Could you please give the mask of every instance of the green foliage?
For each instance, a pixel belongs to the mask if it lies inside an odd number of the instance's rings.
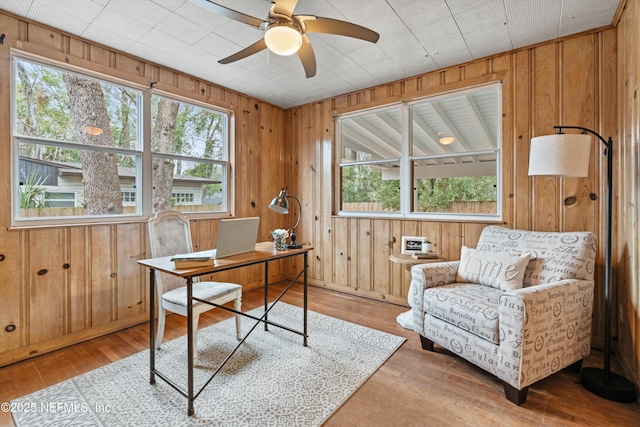
[[[370,166],[366,165],[356,165],[342,168],[342,199],[343,203],[363,203],[374,202],[381,203],[383,208],[390,210],[400,210],[400,201],[399,180],[383,180],[381,171]]]
[[[38,177],[34,170],[32,171],[27,178],[25,183],[20,188],[19,201],[21,209],[38,208],[43,208],[47,206],[44,200],[45,190],[41,185],[46,181],[47,177]]]
[[[418,211],[425,212],[438,212],[450,207],[453,202],[467,202],[496,201],[496,176],[484,176],[482,177],[463,177],[441,178],[431,178],[419,180],[417,185],[418,199]]]
[[[75,129],[70,103],[63,78],[63,72],[54,68],[19,60],[16,63],[16,133],[20,135],[33,136],[56,141],[79,142]],[[116,147],[134,148],[138,137],[137,125],[139,105],[137,92],[117,85],[101,82],[100,85],[103,92],[111,130]],[[55,148],[30,153],[20,153],[28,157],[57,162],[80,162],[79,150]]]
[[[496,176],[483,176],[477,177],[431,178],[418,180],[416,188],[417,194],[417,212],[441,212],[450,207],[455,202],[469,202],[496,201]],[[342,172],[342,203],[379,203],[384,210],[400,210],[400,180],[383,180],[381,171],[367,165],[356,165],[341,168]]]
[[[175,154],[201,158],[222,160],[224,145],[224,122],[225,116],[215,111],[198,106],[176,101],[179,105],[175,126],[173,152]],[[203,163],[181,161],[176,163],[175,174],[204,178],[214,180],[221,180],[221,169],[215,165]],[[158,104],[161,98],[157,96],[152,96],[152,126],[155,126],[155,118],[158,112]]]

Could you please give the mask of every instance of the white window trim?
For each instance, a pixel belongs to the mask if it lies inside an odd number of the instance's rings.
[[[459,90],[449,91],[434,95],[414,99],[410,101],[387,104],[377,107],[365,109],[334,117],[336,125],[337,153],[340,160],[343,149],[341,138],[341,118],[350,118],[395,106],[401,104],[402,112],[402,124],[400,170],[400,212],[359,211],[344,211],[340,209],[335,209],[337,217],[368,218],[413,219],[455,222],[459,221],[472,222],[503,222],[502,198],[503,188],[502,106],[502,81],[496,81]],[[500,130],[495,151],[496,155],[496,214],[475,214],[416,212],[411,209],[414,190],[411,166],[413,160],[418,158],[423,159],[432,156],[419,156],[413,157],[411,153],[412,129],[411,107],[422,102],[449,96],[453,94],[460,94],[496,85],[499,94],[498,98],[499,106],[497,116]],[[335,182],[334,186],[336,207],[340,207],[342,196],[341,169],[346,166],[353,166],[361,164],[383,163],[379,160],[377,161],[351,162],[345,163],[337,161],[335,165]]]

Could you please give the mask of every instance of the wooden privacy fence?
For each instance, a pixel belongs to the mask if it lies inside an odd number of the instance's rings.
[[[497,206],[495,201],[479,201],[477,202],[452,202],[449,207],[442,207],[436,211],[432,212],[445,213],[474,214],[495,214],[497,211]],[[342,203],[342,211],[363,212],[393,212],[393,209],[383,208],[382,203],[361,202],[363,203]]]
[[[81,216],[85,215],[85,207],[59,207],[57,208],[36,208],[20,209],[20,218],[51,217],[57,218],[62,217]],[[171,208],[177,210],[183,212],[217,212],[222,210],[222,205],[218,204],[213,205],[176,205]],[[123,215],[131,215],[136,214],[136,206],[125,206],[123,209]]]

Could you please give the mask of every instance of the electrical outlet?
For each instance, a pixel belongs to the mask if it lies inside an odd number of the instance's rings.
[[[620,323],[623,324],[624,322],[623,309],[623,305],[621,304],[619,304],[618,318]]]

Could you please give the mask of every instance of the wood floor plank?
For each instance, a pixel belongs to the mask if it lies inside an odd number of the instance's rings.
[[[506,400],[501,383],[498,379],[437,345],[433,353],[422,350],[417,334],[398,325],[394,318],[407,308],[315,287],[309,287],[309,310],[405,337],[407,341],[394,354],[324,425],[333,427],[366,426],[458,426],[462,425],[487,426],[625,426],[640,425],[640,411],[637,404],[623,404],[607,401],[591,394],[579,385],[579,374],[563,371],[531,385],[526,403],[519,407]],[[6,402],[147,349],[149,328],[147,323],[8,366],[0,368],[0,402]],[[184,317],[173,315],[167,318],[165,341],[187,334]],[[243,294],[243,312],[262,305],[263,290],[259,289]],[[233,316],[224,310],[213,310],[200,316],[200,328]],[[301,305],[302,287],[296,284],[283,299],[286,303]],[[594,350],[584,366],[602,366],[602,353]],[[11,415],[0,411],[0,426],[14,426]],[[271,286],[274,299],[283,286]],[[619,372],[619,367],[613,357],[612,370]]]

